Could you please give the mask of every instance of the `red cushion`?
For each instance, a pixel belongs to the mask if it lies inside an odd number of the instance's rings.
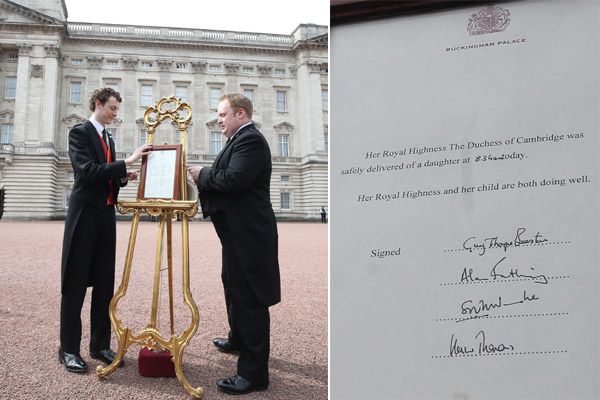
[[[171,354],[170,351],[153,351],[145,347],[142,347],[139,352],[138,357],[138,367],[140,375],[147,377],[174,377],[176,376]]]

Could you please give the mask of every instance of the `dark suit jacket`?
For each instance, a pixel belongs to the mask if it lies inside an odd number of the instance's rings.
[[[61,272],[61,290],[64,294],[65,284],[65,277],[69,270],[69,258],[72,251],[76,251],[79,249],[71,249],[71,241],[79,222],[79,218],[83,209],[87,206],[99,209],[106,207],[106,203],[109,193],[108,181],[112,179],[114,202],[116,202],[120,187],[127,183],[121,183],[121,179],[127,176],[126,163],[122,160],[107,164],[100,137],[92,123],[88,120],[73,127],[69,133],[69,155],[74,172],[74,185],[70,196],[63,241]],[[115,149],[113,140],[109,135],[110,148],[112,159],[115,160]],[[87,284],[87,282],[82,282],[78,284]]]
[[[269,306],[280,302],[280,279],[278,259],[278,236],[275,218],[270,201],[270,182],[272,169],[270,148],[263,135],[251,124],[241,129],[226,145],[217,157],[211,168],[203,168],[200,173],[198,186],[203,215],[226,225],[232,241],[228,247],[232,248],[244,274],[252,289],[253,293],[261,305]]]

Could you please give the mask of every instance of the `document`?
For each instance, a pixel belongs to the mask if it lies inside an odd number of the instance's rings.
[[[521,1],[478,6],[332,27],[331,173],[330,374],[331,399],[600,399],[599,181],[600,3],[596,1]]]
[[[173,199],[174,195],[174,189],[177,166],[177,152],[174,148],[173,150],[166,150],[154,151],[149,154],[145,178],[146,177],[144,195],[145,198],[160,198]]]

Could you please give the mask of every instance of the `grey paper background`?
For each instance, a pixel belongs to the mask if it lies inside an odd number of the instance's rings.
[[[599,1],[524,1],[497,5],[511,11],[511,23],[504,32],[470,36],[466,29],[469,16],[483,7],[468,8],[411,17],[399,17],[332,28],[331,171],[330,391],[332,399],[599,399],[598,155],[599,111]],[[366,160],[365,153],[474,142],[583,132],[583,139],[470,149]],[[380,201],[358,202],[358,196],[508,183],[534,181],[538,187]],[[536,284],[529,280],[480,284],[459,284],[462,268],[471,268],[484,277],[505,256],[502,264],[549,277],[548,284]],[[382,172],[342,175],[342,171],[410,162],[507,154],[524,153],[526,158]],[[488,250],[484,256],[459,250],[467,237],[513,239],[518,228],[525,228],[528,236],[540,233],[548,242],[535,246]],[[522,298],[524,291],[540,300],[489,311],[493,317],[458,323],[449,319],[460,317],[460,304],[467,299],[492,301],[500,296],[506,302]],[[472,345],[479,331],[484,331],[488,342],[511,344],[515,350],[486,356],[448,357],[452,336]],[[542,179],[585,177],[584,183],[541,186]],[[518,39],[526,42],[452,51],[447,48]],[[401,256],[370,257],[373,249],[401,249]]]

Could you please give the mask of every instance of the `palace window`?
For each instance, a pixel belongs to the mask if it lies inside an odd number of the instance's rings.
[[[287,134],[280,134],[279,137],[279,155],[283,157],[288,157],[289,155],[289,135]]]
[[[254,93],[255,93],[254,89],[248,88],[244,88],[243,91],[243,95],[249,99],[253,105],[253,108],[255,108],[255,102]]]
[[[215,155],[219,154],[222,148],[222,135],[220,131],[211,131],[210,134],[210,154]]]
[[[289,192],[280,192],[280,199],[281,209],[283,210],[287,210],[291,209],[290,194]]]
[[[188,100],[188,88],[187,86],[177,85],[175,88],[175,97],[180,98],[182,102],[187,102]]]
[[[276,93],[276,110],[279,112],[285,112],[288,110],[287,97],[287,91],[283,90],[277,90]]]
[[[328,89],[322,89],[321,91],[322,109],[324,111],[328,111]]]
[[[5,83],[4,98],[9,99],[15,99],[16,97],[16,88],[17,78],[15,77],[10,77],[10,76],[5,78]]]
[[[0,143],[3,144],[7,144],[12,143],[13,132],[14,126],[13,124],[3,124],[1,125],[0,126]]]
[[[141,146],[145,145],[147,142],[147,129],[143,128],[144,129],[140,129],[140,131],[138,147]]]
[[[144,107],[147,107],[152,105],[153,101],[153,86],[150,84],[142,84],[141,86],[140,99],[140,105]]]
[[[81,81],[72,81],[70,85],[70,98],[69,102],[72,104],[80,104],[81,102],[81,90],[82,86]]]
[[[221,93],[221,88],[216,87],[212,87],[210,88],[209,89],[209,108],[212,110],[217,110],[220,101]]]

